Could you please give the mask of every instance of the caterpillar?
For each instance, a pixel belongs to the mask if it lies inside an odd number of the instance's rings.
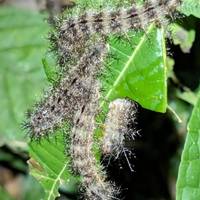
[[[159,25],[166,25],[168,20],[167,17],[172,17],[176,8],[181,4],[181,0],[149,0],[142,6],[137,6],[133,4],[132,6],[124,8],[117,8],[113,10],[105,9],[101,11],[89,11],[82,14],[78,16],[72,17],[67,16],[67,19],[62,19],[58,23],[56,30],[57,34],[52,34],[50,38],[54,47],[59,55],[59,65],[62,70],[66,71],[70,65],[74,65],[84,52],[84,50],[90,45],[86,42],[90,39],[91,35],[95,34],[101,35],[105,40],[109,34],[123,34],[131,30],[143,29],[144,30],[150,23],[154,22]]]
[[[97,13],[89,12],[79,16],[62,21],[57,28],[58,35],[52,34],[51,40],[58,55],[59,59],[59,66],[64,69],[61,81],[51,89],[46,96],[29,115],[29,117],[24,125],[29,131],[30,138],[39,139],[44,136],[48,136],[48,134],[61,125],[63,121],[68,121],[72,123],[71,136],[71,146],[70,151],[72,158],[72,167],[74,171],[82,176],[82,187],[85,191],[85,199],[92,200],[108,200],[113,199],[117,190],[114,189],[113,184],[106,180],[106,176],[103,171],[103,167],[98,165],[92,152],[93,136],[96,126],[95,120],[98,113],[99,105],[100,87],[97,78],[97,74],[101,69],[108,50],[102,38],[110,34],[121,34],[131,30],[140,29],[145,29],[149,23],[154,22],[161,24],[166,23],[166,17],[171,15],[180,3],[180,0],[152,0],[147,2],[144,6],[138,7],[134,5],[128,8],[117,9],[112,11],[106,10]],[[135,131],[128,126],[135,121],[136,104],[128,100],[118,100],[110,103],[110,110],[106,119],[105,126],[105,136],[103,140],[102,149],[104,154],[119,155],[124,149],[126,136],[135,136],[129,132]],[[96,33],[103,37],[99,40],[91,35]]]
[[[65,78],[61,79],[60,83],[55,87],[50,90],[44,100],[39,103],[33,111],[29,113],[27,121],[24,123],[24,127],[28,129],[31,138],[39,139],[43,136],[45,136],[59,126],[64,120],[71,121],[73,120],[74,114],[78,110],[87,102],[91,92],[89,86],[94,78],[101,68],[103,60],[106,55],[107,49],[106,45],[104,43],[100,43],[95,45],[88,49],[80,59],[79,63],[75,66],[67,73]]]
[[[86,12],[80,16],[70,19],[64,20],[60,28],[61,34],[63,36],[72,35],[75,37],[85,35],[90,35],[94,33],[99,33],[104,35],[120,33],[124,33],[131,30],[140,29],[145,29],[150,23],[155,22],[161,25],[166,22],[166,17],[172,15],[176,8],[179,4],[180,6],[181,0],[150,0],[145,3],[144,6],[137,7],[135,4],[130,7],[126,8],[121,8],[114,10],[108,11],[110,10],[103,10],[97,13],[92,11]]]
[[[65,73],[73,66],[78,64],[80,58],[84,55],[86,50],[91,44],[90,40],[88,38],[84,37],[78,37],[80,36],[75,37],[69,34],[65,36],[59,34],[60,29],[58,27],[57,30],[51,34],[49,38],[51,42],[52,46],[51,45],[51,50],[56,53],[58,61],[59,69],[62,72],[60,73]]]
[[[137,131],[135,130],[137,106],[134,102],[127,99],[116,99],[109,104],[109,111],[106,118],[104,127],[104,137],[102,143],[102,153],[106,156],[112,156],[117,159],[122,152],[125,156],[130,168],[132,172],[133,170],[128,160],[126,153],[126,147],[125,143],[127,139],[134,139],[134,138],[137,133]]]
[[[98,101],[100,96],[98,82],[94,81],[91,85],[91,98],[89,102],[81,108],[76,114],[74,120],[74,126],[72,130],[71,137],[71,150],[73,170],[79,173],[82,177],[82,186],[85,191],[85,199],[92,200],[108,200],[112,199],[115,190],[111,183],[108,182],[101,166],[97,167],[97,164],[94,156],[92,152],[93,139],[93,135],[95,128],[95,118],[98,112]]]
[[[58,87],[52,90],[44,102],[41,102],[35,112],[33,112],[30,116],[29,122],[25,124],[31,130],[31,137],[36,138],[36,139],[46,135],[49,130],[53,130],[56,125],[61,123],[61,121],[70,119],[72,123],[71,138],[71,150],[70,154],[72,158],[72,169],[83,176],[82,187],[85,191],[85,198],[90,199],[102,199],[108,200],[112,197],[114,189],[111,183],[106,181],[106,176],[101,166],[98,167],[94,156],[92,152],[93,138],[93,134],[95,127],[95,119],[98,109],[99,87],[95,78],[95,77],[102,65],[104,56],[106,55],[107,49],[106,45],[103,42],[88,49],[80,61],[78,65],[71,69],[67,77],[62,80]]]

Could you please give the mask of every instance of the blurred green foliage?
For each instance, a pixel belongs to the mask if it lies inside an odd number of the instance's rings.
[[[182,157],[179,169],[179,173],[177,183],[177,200],[195,200],[200,199],[200,187],[199,189],[200,181],[200,151],[199,153],[200,145],[200,96],[199,94],[199,98],[196,104],[192,113],[192,115],[188,124],[188,131],[187,138],[185,142],[185,146],[182,155]]]
[[[1,113],[0,116],[0,143],[9,142],[12,140],[18,140],[25,141],[25,136],[22,132],[20,124],[23,122],[25,113],[33,104],[36,100],[40,98],[41,92],[45,87],[46,83],[44,73],[41,64],[42,58],[47,50],[47,43],[46,37],[48,30],[48,25],[45,23],[43,15],[37,13],[20,10],[14,8],[2,7],[0,10],[0,58],[0,99],[1,97],[0,106]]]

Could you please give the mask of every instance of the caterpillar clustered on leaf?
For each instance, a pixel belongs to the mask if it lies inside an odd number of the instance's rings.
[[[106,176],[101,166],[98,167],[94,156],[92,152],[93,136],[96,125],[95,119],[99,109],[99,99],[100,95],[99,90],[99,85],[96,80],[96,76],[103,64],[104,58],[107,52],[107,46],[103,43],[98,43],[87,50],[85,54],[82,56],[78,65],[72,68],[64,79],[60,83],[57,87],[53,89],[43,102],[41,102],[35,111],[30,116],[29,121],[26,125],[30,131],[31,137],[38,139],[52,131],[64,121],[70,121],[72,125],[70,137],[71,139],[71,143],[70,154],[72,158],[72,170],[83,176],[82,187],[85,191],[85,199],[103,199],[108,200],[112,197],[114,190],[112,184],[106,181]]]
[[[106,41],[101,39],[111,34],[122,34],[128,31],[138,29],[145,29],[152,21],[162,25],[167,21],[166,17],[172,15],[176,7],[180,4],[180,0],[151,0],[144,4],[144,6],[138,7],[134,5],[128,8],[119,8],[115,10],[103,10],[100,12],[95,12],[89,11],[84,14],[64,20],[59,21],[56,30],[56,34],[52,33],[51,41],[58,56],[58,61],[62,74],[60,82],[51,89],[44,98],[30,114],[25,126],[29,130],[31,138],[38,139],[51,133],[64,122],[70,122],[71,126],[70,138],[71,138],[70,152],[72,159],[72,170],[82,176],[82,187],[85,192],[85,199],[92,200],[109,200],[114,198],[116,191],[111,183],[106,180],[106,176],[103,171],[103,167],[98,165],[92,151],[94,130],[96,129],[96,117],[100,109],[99,106],[100,90],[101,86],[96,77],[103,67],[104,60],[108,52]],[[104,155],[113,155],[117,158],[124,150],[127,137],[133,137],[136,132],[132,126],[135,122],[136,104],[126,99],[118,99],[110,103],[108,115],[105,122],[105,128],[102,149]]]
[[[134,136],[138,133],[131,127],[133,126],[134,127],[136,117],[137,109],[137,105],[133,102],[129,100],[125,99],[116,99],[109,104],[109,112],[108,112],[104,126],[104,138],[102,146],[103,154],[114,154],[116,155],[123,149],[126,135],[134,140]]]
[[[81,57],[84,51],[89,45],[86,41],[88,41],[93,34],[99,34],[105,38],[110,34],[123,34],[131,30],[143,29],[144,30],[150,23],[154,22],[160,25],[165,25],[168,21],[167,17],[173,17],[174,12],[176,8],[181,4],[181,0],[151,0],[146,2],[143,6],[137,6],[133,4],[132,6],[123,8],[117,8],[112,10],[106,9],[101,10],[103,11],[91,11],[91,10],[77,16],[67,17],[67,19],[63,19],[57,23],[56,33],[51,35],[50,39],[51,39],[53,48],[57,52],[59,59],[59,64],[60,68],[64,71],[71,65],[76,64],[78,59]]]
[[[90,85],[96,75],[99,71],[102,66],[102,63],[107,52],[107,48],[103,43],[99,43],[93,47],[89,48],[81,58],[78,64],[70,69],[65,78],[61,79],[60,83],[57,86],[50,90],[44,100],[39,103],[32,113],[29,113],[29,117],[27,122],[23,125],[29,130],[31,138],[38,139],[46,135],[46,136],[56,128],[60,126],[63,121],[73,121],[74,113],[87,103],[89,97],[91,92]]]
[[[106,180],[106,176],[103,172],[102,167],[97,164],[94,156],[92,151],[93,145],[93,135],[96,127],[96,123],[95,119],[98,113],[99,107],[99,98],[100,96],[98,83],[94,82],[91,87],[90,101],[79,110],[76,114],[74,120],[74,125],[72,129],[71,138],[71,150],[73,170],[77,171],[82,177],[82,186],[85,191],[85,199],[92,200],[107,200],[112,199],[115,190],[111,183]]]
[[[106,176],[101,165],[97,164],[95,157],[92,150],[94,142],[93,141],[94,132],[96,128],[96,118],[99,113],[100,85],[96,79],[96,74],[97,70],[91,71],[87,75],[87,79],[91,81],[87,83],[88,90],[90,89],[87,100],[84,104],[80,105],[74,116],[72,129],[71,132],[71,141],[70,154],[72,158],[72,170],[82,176],[82,188],[84,192],[84,199],[93,200],[109,200],[114,198],[115,193],[117,193],[116,189],[114,189],[113,184],[106,180]],[[102,55],[105,54],[107,48],[105,44],[95,44],[91,51],[90,57],[91,61],[94,59],[99,61],[93,64],[97,65],[92,68],[99,69],[103,66],[103,56],[99,58],[99,52],[102,52]],[[86,63],[90,65],[92,63]]]
[[[109,112],[108,112],[104,126],[104,137],[102,143],[102,153],[106,156],[111,156],[115,158],[116,159],[118,158],[120,154],[124,154],[131,170],[132,172],[133,170],[128,160],[128,158],[126,154],[127,149],[126,146],[126,140],[134,139],[134,138],[138,133],[135,128],[136,121],[137,105],[132,101],[125,99],[116,99],[109,104]]]
[[[122,34],[128,31],[132,30],[141,29],[145,30],[145,29],[150,23],[155,22],[161,25],[165,24],[167,20],[166,17],[168,16],[172,16],[175,10],[180,4],[181,0],[148,0],[143,6],[139,6],[133,5],[127,8],[118,8],[115,10],[103,10],[99,12],[90,11],[86,12],[80,16],[64,20],[61,26],[61,35],[71,35],[74,37],[78,37],[88,35],[95,33],[99,33],[104,35],[113,34]]]

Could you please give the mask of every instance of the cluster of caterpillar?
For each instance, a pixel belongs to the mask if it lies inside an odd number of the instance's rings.
[[[87,47],[86,41],[94,34],[98,34],[102,37],[106,38],[110,34],[123,34],[131,30],[136,30],[140,29],[145,30],[147,26],[153,22],[159,25],[166,25],[168,20],[167,17],[173,17],[174,12],[176,8],[181,4],[181,0],[149,0],[142,6],[137,6],[133,4],[131,7],[123,8],[118,8],[114,10],[105,9],[99,12],[91,11],[91,10],[82,14],[79,16],[71,17],[66,19],[62,19],[59,23],[57,31],[60,34],[56,35],[52,35],[53,43],[58,52],[60,58],[59,61],[60,66],[64,67],[70,63],[71,61],[73,65],[82,54],[82,50]]]
[[[128,31],[138,29],[145,29],[150,23],[155,22],[162,25],[166,23],[167,17],[173,15],[176,7],[180,4],[180,0],[152,0],[139,7],[133,5],[127,8],[119,8],[115,10],[103,10],[100,12],[90,12],[58,22],[58,26],[56,30],[59,34],[53,34],[51,40],[58,56],[58,62],[61,69],[62,75],[60,82],[52,88],[46,96],[30,114],[25,126],[29,130],[31,138],[38,139],[51,133],[64,122],[67,121],[72,124],[71,135],[71,146],[70,151],[72,158],[72,169],[83,177],[83,181],[82,185],[85,191],[85,198],[89,200],[105,199],[106,200],[113,199],[115,191],[111,183],[107,181],[102,167],[97,165],[95,158],[92,152],[93,136],[96,125],[95,119],[100,109],[99,106],[100,87],[97,79],[97,75],[101,70],[107,51],[106,42],[105,38],[110,34],[122,34]],[[118,156],[124,149],[124,144],[126,136],[133,136],[134,130],[129,127],[130,123],[134,123],[136,107],[134,103],[126,100],[117,100],[110,103],[110,110],[106,119],[105,126],[105,136],[103,140],[102,150],[104,154],[110,154]]]
[[[102,66],[104,58],[107,52],[107,46],[103,43],[97,43],[86,51],[81,58],[78,65],[71,69],[66,76],[66,78],[62,79],[60,83],[57,87],[52,89],[47,97],[30,116],[29,120],[26,125],[29,129],[31,137],[35,139],[39,139],[53,131],[63,121],[70,121],[72,125],[71,135],[70,133],[71,143],[70,154],[72,158],[73,171],[78,172],[83,178],[82,187],[85,191],[85,199],[103,199],[107,200],[112,199],[115,190],[111,183],[106,181],[106,176],[103,172],[102,167],[97,165],[95,158],[92,152],[93,136],[96,125],[95,119],[99,109],[99,102],[100,92],[97,80],[95,79],[96,75]]]
[[[39,139],[43,136],[47,135],[54,131],[63,121],[73,121],[74,113],[87,103],[89,97],[91,92],[90,85],[93,80],[100,69],[105,56],[107,52],[107,49],[105,45],[100,43],[88,49],[83,55],[80,59],[79,63],[75,66],[69,70],[69,71],[56,87],[52,88],[48,93],[44,100],[40,102],[33,112],[29,114],[28,121],[24,125],[28,130],[31,137],[35,139]]]

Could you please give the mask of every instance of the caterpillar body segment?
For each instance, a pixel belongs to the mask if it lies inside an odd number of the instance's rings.
[[[115,155],[122,151],[123,148],[125,148],[125,140],[131,138],[132,140],[137,133],[133,128],[135,122],[137,110],[137,105],[133,102],[129,100],[125,99],[117,99],[110,103],[109,107],[109,111],[105,122],[104,136],[103,140],[102,145],[103,154],[107,155],[108,154],[113,154]]]
[[[150,23],[155,22],[161,25],[166,22],[166,18],[171,16],[174,12],[176,8],[180,5],[181,1],[179,0],[149,0],[142,6],[137,6],[133,4],[132,6],[125,8],[118,8],[115,10],[103,10],[97,13],[92,11],[86,12],[80,16],[66,20],[62,24],[60,28],[62,35],[73,35],[73,37],[82,36],[88,36],[95,33],[99,33],[104,35],[122,33],[132,30],[141,29],[145,29]]]
[[[48,134],[49,131],[52,131],[60,125],[64,120],[72,121],[75,113],[84,105],[86,104],[90,95],[91,91],[91,85],[96,76],[101,68],[105,57],[107,52],[107,48],[104,43],[100,43],[89,48],[80,59],[79,63],[71,69],[55,88],[52,88],[48,93],[44,100],[40,102],[30,115],[25,125],[29,130],[31,137],[37,139]]]
[[[85,199],[92,200],[111,200],[114,194],[115,189],[111,183],[106,180],[106,176],[103,170],[102,166],[98,166],[92,151],[93,141],[93,136],[96,126],[96,115],[98,114],[99,104],[99,99],[100,97],[98,83],[94,82],[91,87],[93,88],[90,98],[90,101],[79,110],[76,114],[74,120],[71,136],[71,150],[72,162],[73,170],[77,173],[82,176],[82,187],[84,191],[84,195]]]
[[[105,159],[110,161],[110,159],[115,160],[122,156],[124,156],[131,171],[133,172],[134,171],[129,161],[129,156],[133,155],[131,148],[130,150],[127,144],[129,141],[133,141],[138,134],[136,127],[137,122],[136,121],[137,108],[137,104],[134,102],[127,99],[116,99],[109,104],[109,111],[106,118],[104,126],[104,136],[102,142],[102,151],[104,158]]]

